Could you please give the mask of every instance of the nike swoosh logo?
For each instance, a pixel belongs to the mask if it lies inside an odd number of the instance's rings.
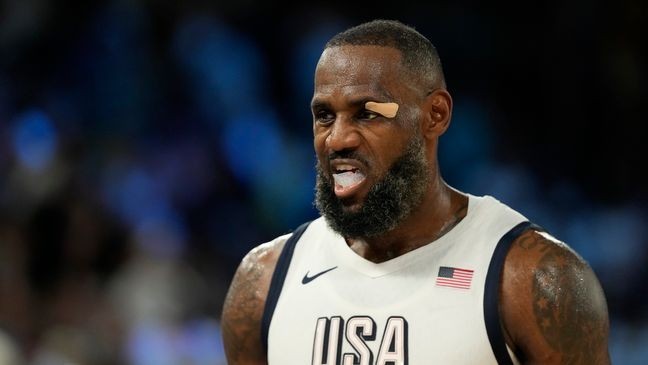
[[[309,277],[309,275],[308,277],[309,271],[305,274],[302,280],[302,284],[307,284],[320,276],[329,272],[337,268],[337,266],[331,268],[318,273],[314,275]]]

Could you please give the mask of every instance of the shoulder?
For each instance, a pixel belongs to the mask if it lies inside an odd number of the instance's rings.
[[[278,237],[271,241],[262,244],[254,248],[246,254],[240,263],[237,269],[229,289],[225,304],[231,301],[240,299],[241,296],[246,295],[250,297],[246,299],[254,299],[260,301],[265,301],[265,296],[278,259],[285,244],[290,234]]]
[[[587,262],[568,246],[547,233],[530,229],[524,232],[514,241],[507,255],[503,271],[500,309],[504,328],[510,345],[524,358],[543,363],[597,364],[605,364],[609,362],[607,343],[609,327],[606,301],[597,277]]]
[[[249,279],[260,278],[266,273],[272,274],[278,258],[286,242],[291,235],[292,234],[286,234],[264,243],[257,246],[247,253],[240,263],[235,276],[244,276]]]
[[[257,246],[247,253],[240,263],[237,269],[233,280],[230,286],[230,292],[237,293],[239,288],[239,284],[254,284],[256,288],[260,284],[264,284],[267,278],[268,284],[273,272],[279,256],[290,234],[280,236],[271,241],[262,244]]]
[[[290,234],[278,237],[269,242],[260,245],[251,250],[242,260],[238,267],[231,283],[224,303],[221,321],[224,342],[229,364],[243,363],[253,363],[257,361],[264,362],[265,354],[260,339],[261,321],[272,276],[279,256]]]

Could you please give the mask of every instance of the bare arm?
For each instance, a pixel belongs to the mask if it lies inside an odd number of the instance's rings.
[[[221,321],[224,344],[229,365],[258,365],[267,364],[265,349],[261,341],[261,323],[268,290],[276,262],[285,240],[276,240],[257,247],[248,253],[239,266],[232,281],[225,300]]]
[[[523,364],[580,364],[587,365],[610,364],[608,349],[608,339],[609,327],[607,306],[603,291],[594,273],[584,260],[565,245],[547,234],[534,231],[527,231],[514,242],[507,256],[502,281],[502,288],[500,306],[504,330],[509,345],[518,355]]]

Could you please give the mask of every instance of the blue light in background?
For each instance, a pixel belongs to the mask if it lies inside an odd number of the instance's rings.
[[[137,166],[131,166],[125,167],[122,166],[109,169],[107,176],[104,181],[104,195],[107,205],[132,227],[139,225],[146,217],[158,215],[158,212],[167,211],[169,202],[162,194],[161,189],[156,179],[147,172],[144,168]]]
[[[37,172],[46,169],[50,164],[54,158],[58,144],[58,138],[57,133],[50,118],[44,112],[39,109],[34,108],[22,113],[15,117],[13,121],[12,144],[15,154],[19,163],[30,170]]]
[[[461,97],[462,102],[457,102],[453,110],[452,121],[446,133],[439,138],[439,162],[445,178],[454,186],[475,192],[481,190],[485,181],[476,181],[472,175],[474,170],[484,166],[492,164],[492,156],[493,150],[492,146],[493,136],[491,132],[492,123],[488,118],[488,113],[480,102],[468,97]]]
[[[142,220],[134,229],[137,246],[149,255],[153,257],[166,258],[175,258],[181,256],[185,251],[187,244],[187,228],[181,216],[171,209],[165,209],[146,216]]]
[[[646,236],[645,217],[638,208],[631,205],[623,205],[623,206],[583,210],[571,216],[565,231],[565,237],[573,248],[587,260],[600,274],[599,279],[607,290],[607,295],[623,295],[623,291],[630,290],[636,284],[632,280],[623,280],[642,268],[647,252],[645,241],[639,238]]]
[[[78,53],[72,59],[76,68],[67,70],[73,86],[79,93],[79,101],[87,114],[85,123],[89,122],[87,134],[91,135],[95,134],[101,138],[108,136],[132,135],[143,131],[152,120],[158,100],[160,90],[155,79],[155,71],[156,62],[152,61],[151,25],[143,15],[141,7],[135,2],[121,2],[113,2],[99,11],[89,21],[89,29],[83,33]]]
[[[340,22],[328,22],[319,24],[315,28],[308,31],[298,40],[294,49],[291,55],[290,70],[288,73],[291,78],[293,100],[290,105],[291,109],[303,110],[306,121],[310,121],[309,105],[313,92],[313,80],[315,69],[321,53],[327,41],[338,32],[345,28],[347,24],[343,24]],[[305,123],[306,127],[310,130],[310,123]],[[303,121],[302,119],[297,119],[300,126]]]
[[[126,355],[132,365],[175,365],[179,364],[202,365],[225,365],[226,361],[220,331],[220,327],[216,321],[206,318],[200,318],[186,322],[184,325],[173,326],[168,324],[149,322],[138,323],[131,329],[126,350]]]
[[[225,353],[221,333],[221,328],[217,321],[204,318],[191,321],[185,325],[183,333],[181,351],[185,359],[192,359],[189,363],[199,365],[206,365],[225,364]]]
[[[272,173],[256,181],[253,193],[256,211],[262,221],[270,226],[285,228],[295,228],[303,222],[317,217],[317,212],[312,203],[314,197],[315,175],[312,144],[290,141],[284,145],[280,163],[276,163]]]
[[[226,121],[226,125],[221,136],[221,145],[227,162],[234,176],[241,182],[248,184],[258,180],[263,180],[274,174],[278,174],[282,166],[286,164],[288,154],[282,140],[281,129],[277,119],[272,111],[257,112],[237,117]]]
[[[310,139],[295,141],[288,135],[283,135],[277,119],[272,111],[256,114],[250,114],[227,121],[221,137],[221,146],[230,169],[236,178],[252,190],[255,208],[259,221],[271,228],[295,227],[296,223],[312,218],[315,212],[312,205],[315,176],[314,169],[314,153]]]
[[[186,19],[176,31],[172,51],[186,74],[195,100],[203,114],[213,123],[218,123],[229,116],[235,115],[261,100],[266,77],[262,54],[255,43],[217,19],[203,16],[194,16]]]
[[[177,357],[175,349],[176,340],[173,331],[166,326],[156,323],[138,323],[130,329],[129,338],[125,349],[127,358],[132,365],[172,365],[177,364]]]

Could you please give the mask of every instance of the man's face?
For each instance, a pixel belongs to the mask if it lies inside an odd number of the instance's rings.
[[[312,103],[314,139],[314,145],[318,161],[318,175],[316,204],[331,226],[346,237],[367,237],[379,235],[392,229],[405,218],[418,206],[427,186],[428,172],[423,139],[420,131],[414,90],[406,85],[400,65],[400,53],[393,48],[373,46],[343,46],[326,49],[320,59],[315,76],[315,88]],[[365,104],[370,101],[380,103],[396,103],[400,106],[395,117],[389,118],[366,109]]]

